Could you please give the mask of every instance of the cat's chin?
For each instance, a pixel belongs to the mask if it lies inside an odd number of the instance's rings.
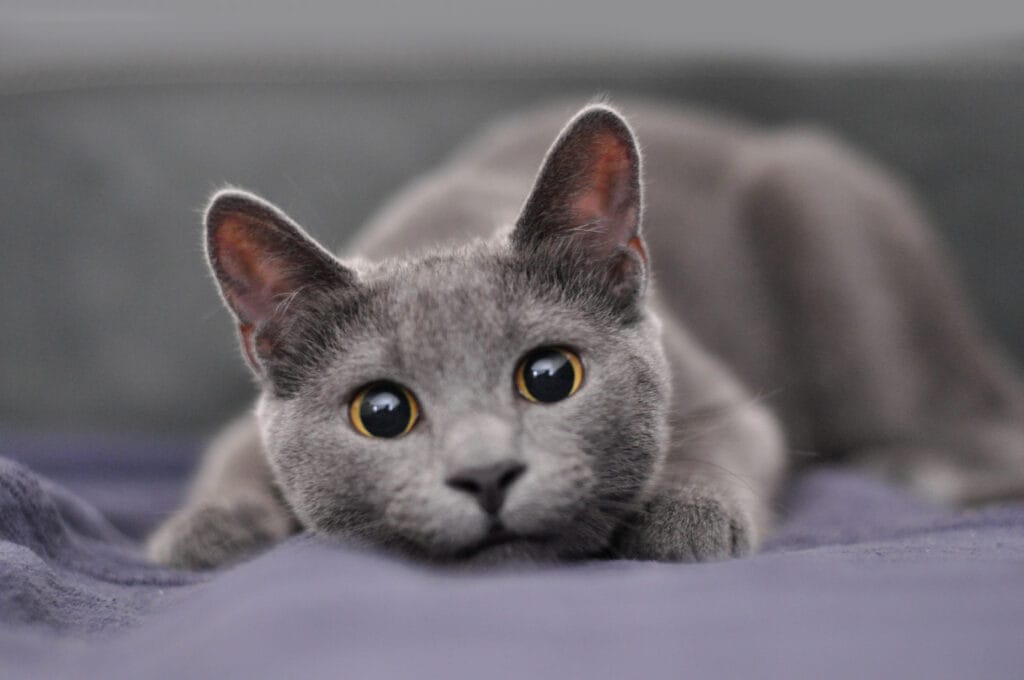
[[[503,530],[489,534],[480,541],[460,551],[453,557],[457,560],[470,560],[481,555],[495,553],[499,554],[506,553],[512,555],[529,551],[528,549],[535,549],[549,541],[548,537],[530,537],[517,535],[507,531]]]
[[[559,561],[559,553],[553,537],[541,535],[520,535],[503,528],[496,528],[487,533],[483,538],[461,549],[434,560],[445,565],[473,567],[506,566],[521,564],[539,564]]]
[[[506,567],[554,563],[560,560],[558,552],[551,542],[538,539],[513,538],[500,542],[487,542],[461,552],[451,561],[451,565],[477,568]]]

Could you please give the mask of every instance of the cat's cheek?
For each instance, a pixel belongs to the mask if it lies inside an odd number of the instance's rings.
[[[596,481],[586,453],[581,450],[575,438],[566,437],[560,446],[550,446],[541,448],[527,447],[521,452],[528,465],[527,472],[509,494],[502,515],[503,522],[512,531],[527,536],[545,536],[563,532],[568,521],[577,514],[589,503]]]
[[[368,496],[366,488],[360,480],[361,465],[353,464],[352,446],[333,420],[320,420],[310,417],[310,410],[297,399],[280,400],[263,395],[257,413],[266,454],[276,481],[286,501],[305,528],[328,533],[343,525],[367,524],[372,514],[365,502]]]

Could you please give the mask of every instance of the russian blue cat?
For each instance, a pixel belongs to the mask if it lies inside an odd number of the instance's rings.
[[[825,134],[805,130],[771,131],[699,114],[639,104],[629,107],[630,124],[612,107],[594,103],[568,120],[564,106],[541,109],[500,123],[403,193],[360,233],[347,258],[333,257],[277,208],[241,190],[216,193],[205,215],[208,262],[236,323],[243,354],[262,390],[257,407],[212,445],[186,504],[149,540],[150,555],[161,563],[197,568],[231,563],[302,529],[436,563],[570,560],[598,557],[684,561],[721,559],[754,551],[771,529],[774,499],[799,450],[822,460],[844,460],[947,503],[976,503],[1024,494],[1024,390],[1007,363],[968,312],[926,221],[896,179]]]

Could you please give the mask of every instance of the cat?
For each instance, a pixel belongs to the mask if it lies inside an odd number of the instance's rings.
[[[913,199],[895,178],[824,132],[806,129],[764,130],[745,122],[637,102],[628,118],[607,103],[591,103],[570,118],[564,104],[544,107],[497,124],[387,206],[349,247],[358,257],[336,259],[275,206],[241,190],[216,193],[205,215],[206,254],[224,299],[236,322],[242,353],[262,391],[254,412],[234,423],[210,448],[187,501],[150,539],[147,552],[158,563],[197,569],[233,563],[303,530],[441,565],[610,558],[702,562],[750,554],[770,533],[779,487],[805,459],[842,460],[943,502],[969,504],[1024,496],[1024,389],[1006,360],[969,314],[935,238]]]

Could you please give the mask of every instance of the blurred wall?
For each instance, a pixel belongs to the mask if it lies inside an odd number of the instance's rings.
[[[154,0],[0,0],[0,76],[21,73],[31,82],[59,73],[97,78],[98,71],[149,79],[160,73],[187,73],[189,78],[209,78],[229,72],[251,71],[254,65],[271,72],[290,71],[305,77],[317,69],[374,74],[478,72],[533,64],[549,68],[643,59],[660,61],[698,56],[751,56],[809,60],[875,60],[928,56],[985,47],[991,58],[1005,50],[1020,51],[1013,43],[1024,30],[1024,8],[1018,0],[864,0],[857,2],[713,0],[632,0],[628,2],[459,0],[408,2],[380,0],[371,3],[307,0],[297,4],[270,0],[180,0],[171,3]]]

